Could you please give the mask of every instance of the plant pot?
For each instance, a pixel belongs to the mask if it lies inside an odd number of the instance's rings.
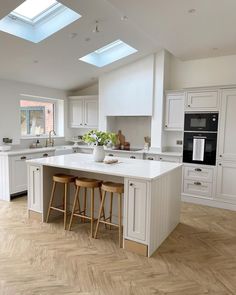
[[[93,150],[93,155],[95,163],[96,162],[103,162],[103,161],[105,157],[105,151],[103,146],[95,146]]]

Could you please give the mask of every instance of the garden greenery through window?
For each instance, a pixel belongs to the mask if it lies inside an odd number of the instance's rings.
[[[50,102],[37,101],[33,100],[21,100],[20,103],[21,128],[21,136],[36,136],[45,135],[49,133],[49,131],[55,129],[54,127],[55,104]]]

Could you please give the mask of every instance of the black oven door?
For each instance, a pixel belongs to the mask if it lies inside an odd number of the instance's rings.
[[[185,132],[184,135],[183,159],[184,164],[185,163],[190,163],[208,165],[215,165],[216,163],[216,157],[217,137],[217,133],[205,133],[189,132]]]
[[[184,130],[187,131],[200,131],[198,132],[205,131],[209,131],[216,132],[218,128],[218,113],[186,113],[185,116]]]

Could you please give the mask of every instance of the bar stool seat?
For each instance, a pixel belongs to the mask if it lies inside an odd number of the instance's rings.
[[[48,223],[51,211],[52,210],[59,211],[63,213],[64,215],[64,229],[66,229],[67,215],[68,214],[67,207],[67,201],[68,189],[68,185],[75,182],[76,177],[72,175],[62,174],[55,174],[53,177],[53,185],[47,214],[46,221]],[[64,185],[64,189],[63,204],[59,206],[53,206],[53,203],[55,196],[56,185],[59,184],[59,183]]]
[[[94,237],[97,238],[97,235],[100,222],[101,223],[119,228],[119,246],[122,247],[122,199],[122,195],[124,192],[124,185],[121,183],[108,182],[104,182],[101,188],[103,192],[101,205],[100,208],[95,232]],[[116,193],[118,197],[118,224],[112,223],[113,207],[113,194]],[[104,206],[107,192],[111,193],[110,194],[110,213],[109,217],[105,218],[104,216],[104,220],[101,220],[102,214],[103,211],[104,213]]]
[[[75,182],[76,188],[76,189],[72,211],[69,226],[69,230],[71,230],[73,219],[74,217],[78,217],[82,219],[85,223],[85,220],[90,220],[91,228],[91,237],[93,237],[93,231],[94,223],[97,219],[94,218],[94,197],[95,189],[99,189],[100,201],[102,201],[102,196],[101,189],[102,181],[94,179],[84,178],[77,178]],[[87,189],[91,189],[90,198],[90,216],[87,215]],[[81,211],[81,208],[79,198],[79,193],[81,188],[85,189],[84,190],[83,203],[83,208]],[[103,215],[105,219],[105,214],[103,209]],[[76,207],[77,204],[77,209]]]

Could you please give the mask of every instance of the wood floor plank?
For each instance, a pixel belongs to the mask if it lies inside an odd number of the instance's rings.
[[[154,294],[167,295],[198,295],[207,294],[221,295],[236,294],[236,212],[183,203],[182,208],[181,222],[176,229],[151,258],[142,257],[119,248],[117,230],[104,230],[101,226],[100,239],[95,240],[90,238],[90,224],[75,225],[72,232],[64,231],[63,224],[60,220],[55,223],[45,224],[27,220],[26,198],[19,198],[10,203],[0,201],[0,295],[58,295],[62,294],[97,295],[150,295]]]

